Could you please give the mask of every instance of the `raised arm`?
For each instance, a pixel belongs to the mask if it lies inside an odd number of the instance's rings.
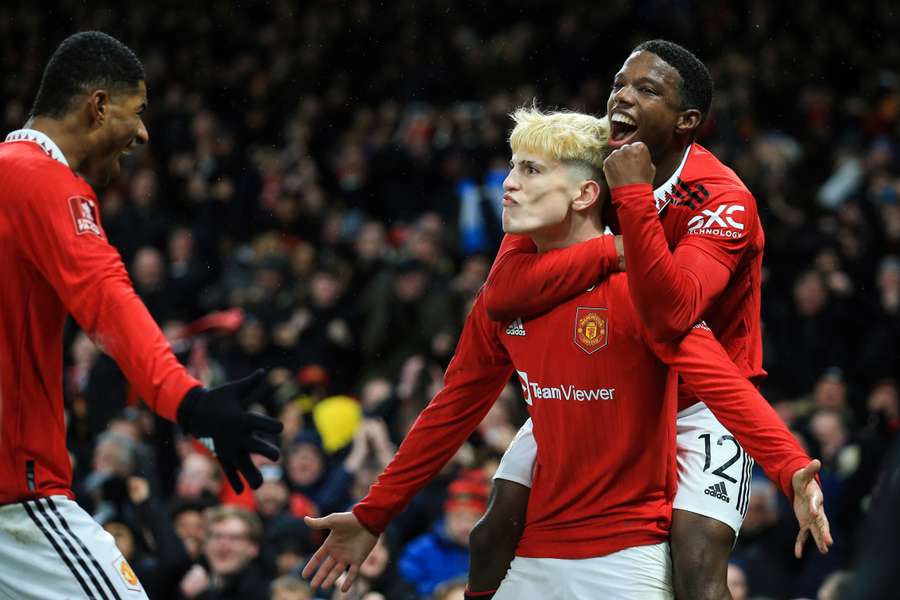
[[[628,262],[628,281],[636,308],[657,341],[667,341],[681,336],[696,323],[725,288],[742,254],[747,247],[758,224],[755,203],[748,192],[724,199],[713,200],[685,225],[690,229],[678,244],[674,253],[670,251],[657,210],[651,183],[654,170],[647,147],[638,143],[626,146],[611,154],[604,166],[622,232],[623,243]],[[729,236],[705,235],[703,224],[709,220],[738,223]]]
[[[504,238],[482,292],[487,313],[492,320],[505,321],[537,315],[582,292],[607,276],[624,268],[624,260],[617,251],[613,236],[603,236],[562,249],[538,253],[534,244],[528,237],[508,234]]]

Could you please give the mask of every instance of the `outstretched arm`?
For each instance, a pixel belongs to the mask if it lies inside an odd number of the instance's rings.
[[[359,566],[371,550],[377,535],[384,531],[390,520],[404,508],[415,494],[436,475],[483,419],[512,374],[512,364],[496,336],[496,326],[488,319],[483,302],[483,297],[479,295],[466,322],[454,356],[446,371],[444,388],[435,396],[413,425],[393,459],[352,513],[339,513],[307,521],[312,528],[331,529],[331,533],[303,571],[304,578],[314,574],[312,582],[314,586],[322,584],[328,587],[348,568],[348,573],[342,584],[342,590],[347,591],[353,583]]]
[[[528,237],[508,234],[504,238],[483,289],[483,294],[488,315],[494,321],[509,321],[516,318],[533,316],[546,311],[567,299],[582,292],[607,276],[624,268],[624,257],[613,236],[602,236],[566,248],[537,253],[535,245]]]
[[[823,554],[832,542],[827,519],[824,514],[821,490],[814,477],[818,469],[818,461],[811,460],[769,404],[739,371],[705,324],[700,323],[679,341],[666,343],[649,342],[661,360],[675,369],[684,382],[709,408],[792,502],[801,529],[797,546],[811,533]]]
[[[129,381],[152,410],[168,420],[177,421],[188,433],[213,439],[216,454],[232,486],[239,492],[243,487],[237,472],[242,473],[254,488],[262,484],[262,477],[250,458],[251,451],[278,460],[278,449],[257,436],[280,432],[281,424],[276,420],[246,411],[242,404],[261,375],[207,390],[176,359],[168,342],[134,290],[118,252],[109,244],[101,227],[95,197],[70,196],[68,190],[48,185],[37,185],[38,195],[33,201],[22,201],[13,206],[23,230],[19,238],[23,254],[50,285],[65,307],[96,344],[114,359]]]
[[[13,210],[18,209],[22,233],[19,237],[23,253],[47,281],[68,311],[92,340],[114,359],[145,402],[157,413],[171,421],[175,420],[178,406],[188,390],[200,385],[175,358],[166,339],[133,288],[118,252],[108,242],[99,222],[99,211],[95,197],[70,196],[71,190],[51,184],[36,186],[38,197],[17,203]]]

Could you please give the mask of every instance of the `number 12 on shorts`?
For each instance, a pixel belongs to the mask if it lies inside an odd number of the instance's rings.
[[[717,446],[722,446],[725,441],[729,441],[733,443],[735,448],[735,454],[728,460],[712,471],[712,473],[732,483],[737,483],[737,480],[725,472],[728,468],[740,459],[743,450],[733,436],[729,435],[722,435],[717,442]],[[699,439],[703,439],[705,444],[705,460],[703,472],[707,472],[711,465],[711,434],[706,433],[698,436]]]

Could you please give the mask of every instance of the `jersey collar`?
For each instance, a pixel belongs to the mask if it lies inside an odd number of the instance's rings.
[[[65,157],[59,148],[49,136],[37,130],[27,128],[23,128],[12,132],[8,134],[5,140],[6,142],[19,141],[27,141],[35,143],[40,146],[45,153],[52,158],[65,165],[69,166]]]
[[[679,178],[685,165],[689,154],[693,146],[693,143],[686,148],[682,159],[679,165],[667,181],[662,184],[658,187],[654,189],[654,197],[656,206],[658,213],[662,212],[670,202],[672,196],[671,192]]]

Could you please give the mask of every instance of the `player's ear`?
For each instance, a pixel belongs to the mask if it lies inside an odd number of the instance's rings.
[[[697,109],[688,109],[681,112],[678,117],[676,124],[676,132],[680,134],[690,134],[699,126],[702,120],[702,113]]]
[[[572,208],[577,211],[585,210],[595,205],[599,201],[600,195],[600,186],[596,180],[586,180],[580,184],[580,195],[574,199],[572,203]]]
[[[90,93],[88,97],[87,107],[92,125],[102,125],[108,117],[110,100],[109,95],[105,89],[97,89]]]

